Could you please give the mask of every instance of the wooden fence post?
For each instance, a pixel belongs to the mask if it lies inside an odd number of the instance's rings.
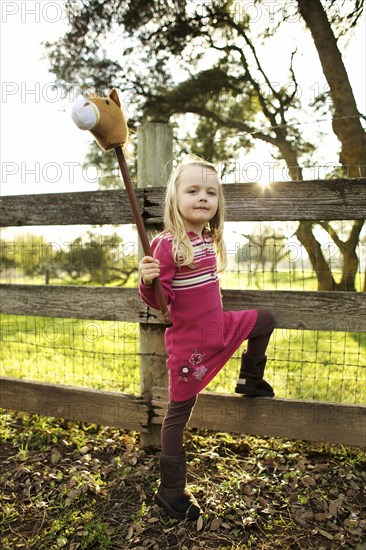
[[[138,170],[138,187],[144,188],[150,186],[157,187],[166,185],[172,168],[172,151],[173,141],[172,128],[168,124],[156,123],[145,123],[138,127],[138,143],[137,148]],[[166,365],[166,355],[164,343],[164,325],[151,325],[144,323],[140,323],[140,382],[141,394],[147,402],[151,402],[153,386],[167,386],[168,376]],[[146,447],[160,447],[160,427],[150,423],[148,433],[141,433],[141,446]],[[149,241],[153,236],[154,230],[148,230]],[[139,244],[139,258],[143,255],[142,248]]]

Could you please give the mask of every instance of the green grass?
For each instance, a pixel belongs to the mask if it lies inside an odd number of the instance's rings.
[[[99,389],[120,391],[139,395],[139,324],[131,323],[23,316],[2,315],[0,319],[1,361],[1,375],[10,377]],[[289,398],[314,399],[337,402],[366,403],[366,334],[288,330],[276,329],[269,346],[266,378],[275,388],[276,396]],[[317,284],[316,279],[311,272],[295,272],[259,273],[254,276],[243,272],[224,272],[221,283],[223,288],[316,290]],[[239,356],[243,346],[208,387],[208,391],[233,392],[240,365]]]
[[[1,356],[2,367],[1,372],[3,376],[27,379],[52,383],[91,387],[98,389],[121,391],[128,393],[139,393],[139,381],[138,377],[139,363],[138,351],[139,329],[138,324],[109,321],[97,321],[23,316],[1,315],[0,326],[2,347]]]
[[[139,324],[110,321],[91,321],[55,318],[29,317],[1,315],[2,364],[1,375],[52,383],[91,387],[97,389],[121,391],[139,395]],[[290,331],[277,329],[270,343],[267,354],[269,358],[265,378],[274,386],[277,397],[324,400],[337,402],[366,403],[366,342],[366,334],[304,331]],[[244,345],[208,386],[208,391],[233,392],[240,364],[239,355]]]
[[[299,272],[300,271],[290,272],[285,272],[279,271],[272,273],[259,271],[255,275],[251,272],[244,271],[242,267],[239,267],[238,271],[228,271],[220,274],[220,280],[222,287],[228,289],[263,290],[292,290],[317,291],[317,280],[314,273],[309,271]]]
[[[272,272],[259,270],[256,274],[247,270],[247,266],[240,265],[234,270],[228,270],[220,274],[220,281],[223,288],[230,289],[265,290],[293,290],[314,291],[318,290],[318,283],[314,272],[310,270],[297,271],[276,271]],[[9,284],[24,284],[41,285],[45,284],[45,277],[42,275],[36,275],[29,277],[21,273],[19,269],[12,272],[6,272],[0,273],[0,283]],[[90,282],[90,277],[84,276],[82,279],[74,280],[67,276],[50,279],[50,284],[62,285],[93,286],[101,286],[94,282]],[[137,286],[138,277],[137,273],[133,273],[127,282],[124,287],[132,288]],[[364,275],[357,273],[355,280],[355,286],[357,291],[362,291]],[[341,273],[332,273],[337,283],[340,281]],[[118,286],[118,280],[105,286]]]
[[[276,396],[295,399],[314,399],[324,401],[356,403],[366,403],[366,370],[364,366],[366,362],[366,334],[305,331],[286,331],[278,329],[274,334],[267,350],[268,359],[265,379],[274,386]],[[225,392],[234,390],[236,380],[240,364],[238,354],[236,354],[210,384],[207,389],[212,391]]]
[[[309,270],[299,271],[274,271],[274,273],[267,271],[264,272],[260,270],[255,274],[249,272],[240,265],[237,271],[227,271],[220,274],[220,281],[223,288],[230,289],[255,290],[282,290],[305,291],[318,291],[318,282],[314,272]],[[361,291],[363,284],[363,277],[359,272],[355,278],[355,287],[357,291]],[[339,283],[341,278],[341,273],[332,273],[337,283]]]

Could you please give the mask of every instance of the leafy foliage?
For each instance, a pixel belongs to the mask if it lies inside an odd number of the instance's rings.
[[[47,285],[52,278],[62,277],[64,284],[69,276],[72,283],[107,284],[125,285],[137,272],[137,247],[133,247],[132,252],[130,246],[125,247],[122,238],[116,233],[106,236],[100,236],[89,230],[86,235],[75,239],[63,248],[56,243],[46,242],[45,238],[29,234],[19,237],[13,242],[0,241],[0,266],[1,270],[15,269],[22,270],[26,276],[31,277],[38,275],[45,275],[45,281]]]
[[[52,44],[46,44],[52,70],[63,87],[92,88],[105,91],[113,85],[119,87],[128,99],[133,120],[173,122],[176,130],[177,157],[187,152],[193,152],[220,163],[225,171],[230,160],[251,149],[258,140],[270,146],[277,158],[285,160],[291,180],[303,180],[303,169],[314,164],[317,143],[315,137],[306,138],[300,126],[300,113],[306,109],[314,115],[319,105],[333,116],[333,129],[342,144],[340,160],[347,168],[351,177],[358,177],[363,169],[365,137],[351,88],[331,26],[339,27],[342,22],[348,21],[350,27],[356,25],[363,11],[362,2],[356,0],[349,7],[329,0],[323,6],[320,0],[312,4],[310,11],[323,15],[319,35],[328,32],[327,51],[320,56],[324,73],[338,61],[337,82],[328,82],[333,103],[324,106],[323,97],[315,98],[313,105],[305,106],[301,100],[294,62],[297,55],[297,47],[287,51],[271,66],[268,54],[279,28],[294,12],[298,17],[297,6],[307,6],[307,2],[282,2],[280,11],[283,16],[278,24],[269,19],[266,25],[252,17],[247,2],[232,0],[213,0],[205,2],[170,0],[166,2],[146,0],[139,2],[112,0],[88,0],[76,5],[70,0],[67,4],[70,29],[64,37]],[[320,249],[312,224],[301,222],[298,237],[307,251],[316,271],[321,291],[338,289],[323,257],[319,270],[315,265],[314,250]],[[347,266],[348,257],[355,257],[355,238],[347,240],[344,258],[345,273],[339,289],[355,291],[356,268]],[[103,49],[104,40],[108,33],[117,34],[121,47],[117,56]],[[253,6],[263,10],[268,3],[257,0]],[[282,75],[278,77],[272,66],[281,69]],[[323,268],[329,271],[324,278],[321,273]],[[344,124],[343,116],[348,117],[348,124]],[[361,230],[356,222],[355,231]]]
[[[218,127],[216,132],[207,136],[215,140],[218,129],[227,128],[231,130],[230,138],[236,146],[248,148],[253,146],[251,135],[273,145],[279,138],[293,135],[298,147],[308,153],[313,145],[305,142],[294,126],[286,126],[287,111],[298,108],[297,85],[292,68],[292,56],[287,60],[294,85],[275,89],[265,72],[254,46],[253,39],[259,40],[257,28],[251,28],[249,16],[243,11],[238,18],[235,13],[236,2],[217,0],[208,3],[180,2],[173,0],[166,2],[119,2],[115,0],[86,0],[82,6],[67,3],[70,31],[56,43],[46,45],[52,70],[64,87],[92,88],[102,91],[116,84],[123,90],[133,90],[133,102],[128,107],[146,120],[168,121],[173,114],[195,113],[201,122],[214,121]],[[117,28],[123,49],[121,57],[116,60],[107,57],[107,51],[102,62],[99,52],[106,32],[115,33]],[[266,131],[258,131],[257,116],[262,111],[268,124]],[[229,135],[219,137],[229,143]]]
[[[0,240],[0,267],[1,271],[12,270],[21,267],[25,275],[29,277],[33,277],[38,275],[44,277],[46,284],[50,278],[55,277],[60,267],[60,249],[54,247],[54,243],[47,242],[43,236],[39,236],[28,233],[24,235],[17,237],[14,241]]]

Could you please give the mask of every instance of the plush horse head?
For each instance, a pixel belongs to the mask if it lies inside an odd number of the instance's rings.
[[[116,89],[113,88],[108,97],[102,97],[92,96],[85,99],[81,98],[77,99],[73,106],[71,116],[77,126],[81,129],[86,130],[90,130],[97,142],[103,150],[110,150],[125,144],[128,136],[128,130],[126,121],[122,111],[121,106]]]

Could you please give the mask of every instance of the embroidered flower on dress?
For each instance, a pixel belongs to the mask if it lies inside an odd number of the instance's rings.
[[[202,365],[196,369],[193,375],[197,380],[202,380],[207,371],[207,368],[204,366]]]
[[[192,375],[197,380],[201,381],[205,375],[208,369],[204,365],[200,365],[200,364],[205,356],[205,354],[200,352],[195,348],[189,360],[189,364],[183,364],[179,366],[178,371],[178,380],[181,381],[188,382],[189,377]]]
[[[201,363],[205,354],[202,354],[197,351],[197,349],[195,349],[190,358],[189,361],[192,365],[197,365]]]
[[[179,376],[178,381],[182,380],[186,382],[188,382],[188,377],[192,374],[193,370],[194,369],[190,366],[187,365],[183,365],[179,367]]]

